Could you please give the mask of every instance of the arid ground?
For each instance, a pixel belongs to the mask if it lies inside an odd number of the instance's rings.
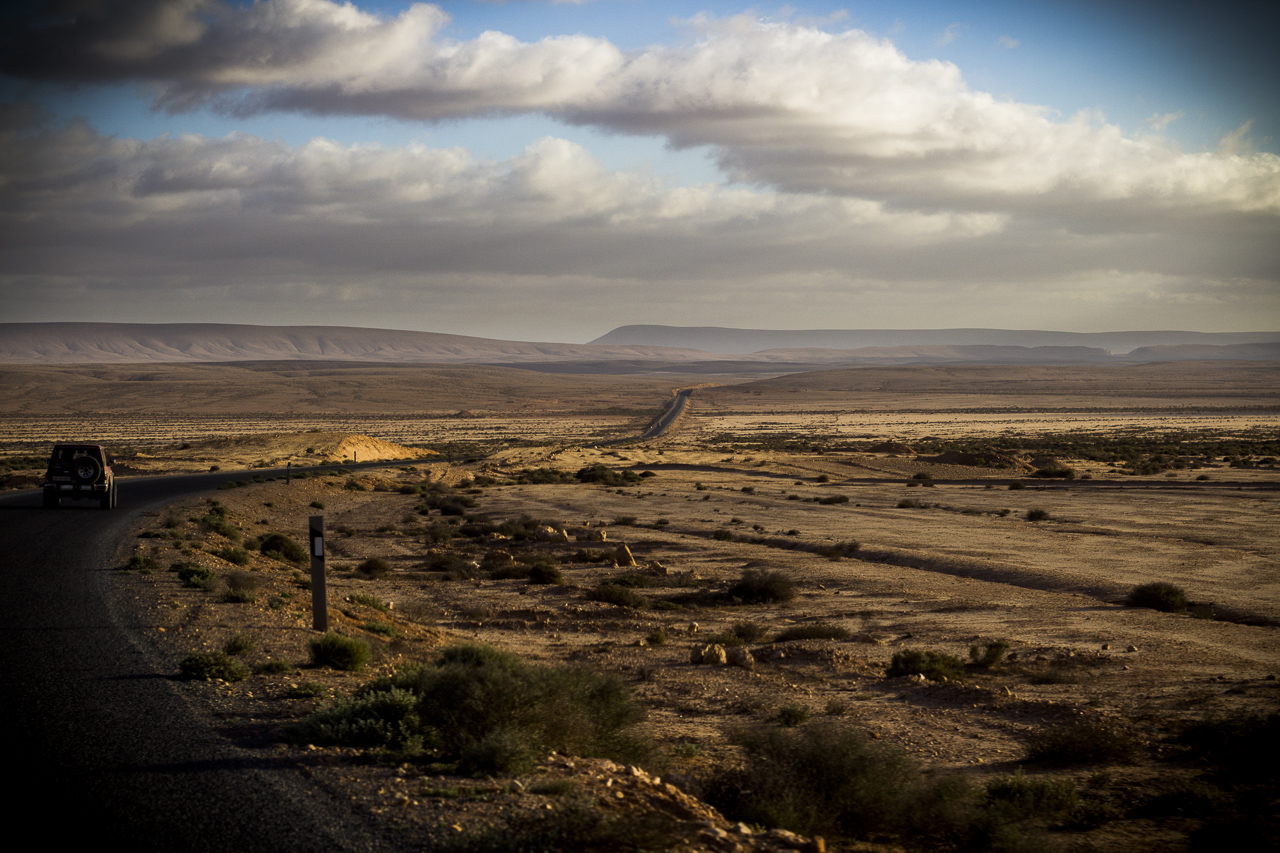
[[[1,421],[13,488],[33,485],[35,461],[53,439],[102,439],[127,474],[244,469],[238,484],[149,517],[120,555],[121,577],[152,626],[144,641],[175,679],[187,655],[233,647],[253,673],[241,681],[189,681],[194,710],[214,715],[231,739],[311,766],[317,784],[346,790],[357,807],[381,815],[407,847],[433,839],[474,844],[487,826],[545,827],[546,815],[582,799],[636,825],[662,824],[661,848],[695,850],[815,849],[813,841],[760,827],[759,811],[733,814],[724,771],[743,761],[744,733],[865,732],[874,748],[918,763],[921,791],[954,773],[966,835],[947,839],[890,828],[862,834],[834,816],[793,827],[835,849],[1197,850],[1276,842],[1275,732],[1280,670],[1280,385],[1276,368],[1255,364],[1106,367],[899,367],[749,378],[564,375],[504,368],[280,364],[6,368]],[[448,754],[310,742],[292,726],[363,685],[454,644],[480,641],[542,665],[575,665],[619,677],[647,712],[639,729],[657,745],[636,771],[602,760],[556,756],[513,774],[464,775]],[[313,664],[308,565],[264,546],[273,532],[304,543],[309,515],[325,516],[330,628],[369,644],[373,659],[358,673]],[[695,387],[691,409],[665,438],[615,443],[642,431],[678,387]],[[1161,581],[1186,592],[1181,613],[1124,605],[1134,588]],[[286,482],[270,468],[383,459],[385,469],[327,469]],[[943,667],[889,677],[917,651]],[[709,645],[722,647],[733,663],[690,662]],[[740,583],[754,577],[768,592],[755,599]],[[689,794],[722,804],[723,816]]]

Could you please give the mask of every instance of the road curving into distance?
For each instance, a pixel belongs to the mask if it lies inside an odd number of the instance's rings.
[[[237,851],[379,851],[395,849],[376,826],[321,791],[296,767],[239,749],[219,735],[190,704],[170,664],[154,659],[137,637],[148,629],[111,577],[120,567],[117,551],[140,515],[180,498],[207,492],[245,472],[119,480],[119,509],[110,512],[84,502],[58,509],[43,509],[39,490],[0,495],[0,549],[4,591],[0,598],[0,694],[9,776],[17,788],[5,798],[11,833],[29,822],[40,840],[68,850],[79,843],[127,842],[126,851]],[[353,470],[387,463],[363,463],[342,466]],[[284,471],[254,471],[276,476]]]

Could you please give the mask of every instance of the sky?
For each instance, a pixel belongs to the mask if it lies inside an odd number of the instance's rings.
[[[0,13],[0,321],[205,322],[398,328],[523,340],[585,342],[626,323],[764,328],[1004,328],[1100,331],[1129,329],[1280,330],[1280,58],[1272,48],[1280,4],[1126,2],[803,2],[777,6],[629,0],[406,3],[316,0],[66,0],[20,3]]]

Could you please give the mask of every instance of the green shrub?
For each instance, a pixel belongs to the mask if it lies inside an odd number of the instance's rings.
[[[250,564],[250,553],[245,549],[238,546],[230,546],[217,550],[215,554],[231,564],[243,566]]]
[[[368,558],[356,566],[355,571],[360,574],[371,578],[380,577],[390,572],[391,568],[389,563],[384,558]]]
[[[223,650],[226,654],[233,656],[238,656],[247,653],[256,649],[259,644],[257,639],[246,634],[238,633],[228,639],[224,645]]]
[[[270,660],[259,666],[259,672],[266,674],[285,674],[294,672],[294,667],[286,661],[282,660]]]
[[[322,665],[345,671],[360,671],[368,661],[371,654],[370,648],[365,641],[330,631],[320,637],[310,640],[310,650],[312,662],[317,665]]]
[[[259,544],[260,553],[282,561],[301,564],[310,560],[307,550],[294,540],[280,533],[271,533],[262,538]]]
[[[171,565],[172,570],[176,571],[180,580],[185,587],[210,589],[217,578],[216,572],[212,569],[192,562],[176,562]]]
[[[635,484],[641,481],[640,475],[630,471],[615,471],[600,463],[596,463],[576,471],[574,476],[581,484],[594,483],[607,486],[618,486]]]
[[[1165,612],[1181,613],[1187,609],[1188,602],[1184,591],[1177,586],[1166,582],[1155,582],[1136,586],[1129,594],[1125,601],[1125,606],[1147,608]]]
[[[312,742],[402,748],[420,745],[432,749],[467,773],[508,773],[524,771],[553,751],[576,755],[634,761],[648,753],[649,745],[630,731],[644,716],[618,679],[580,669],[533,666],[508,653],[478,644],[447,647],[433,663],[406,667],[361,689],[354,698],[342,701],[307,720],[299,734]]]
[[[367,632],[388,637],[395,637],[398,633],[394,625],[381,621],[372,620],[362,623],[361,628]]]
[[[318,500],[314,500],[308,505],[312,508],[323,510],[326,508],[324,502]]]
[[[746,753],[743,764],[718,771],[706,784],[705,799],[731,819],[813,835],[865,838],[926,833],[945,834],[954,828],[938,817],[940,802],[977,799],[975,789],[960,780],[925,780],[914,762],[899,747],[871,741],[863,732],[824,721],[797,728],[760,727],[729,730],[728,737]],[[933,799],[932,809],[922,808]]]
[[[247,678],[251,672],[248,666],[225,652],[216,651],[213,652],[194,653],[185,658],[180,665],[181,672],[188,678],[206,680],[219,680],[234,682]]]
[[[390,609],[388,604],[375,596],[363,593],[356,593],[347,596],[347,600],[353,603],[372,608],[384,612]]]
[[[802,625],[795,625],[781,631],[775,638],[775,642],[784,642],[800,640],[847,640],[851,635],[849,630],[843,626],[827,623],[818,622]]]
[[[1045,765],[1066,766],[1135,762],[1140,753],[1139,741],[1130,729],[1120,722],[1086,717],[1044,727],[1028,736],[1028,759]]]
[[[1003,640],[993,640],[970,646],[969,655],[972,666],[984,670],[989,669],[997,665],[1002,661],[1010,646],[1008,642]]]
[[[944,653],[931,650],[905,649],[894,654],[887,669],[887,677],[896,677],[912,675],[922,675],[927,679],[936,681],[951,680],[961,680],[963,671],[962,661],[957,657]]]
[[[159,568],[159,564],[153,556],[146,554],[137,553],[131,556],[129,563],[126,566],[126,570],[135,571],[145,574],[151,574]]]
[[[589,600],[635,609],[645,609],[648,605],[648,599],[636,592],[632,587],[626,586],[610,581],[605,581],[586,593]]]
[[[796,594],[794,582],[784,572],[773,570],[745,569],[740,578],[727,592],[728,598],[748,604],[786,602],[795,598]]]
[[[787,705],[782,707],[778,710],[777,717],[780,724],[787,727],[795,727],[807,722],[811,715],[811,711],[808,707],[799,705]]]

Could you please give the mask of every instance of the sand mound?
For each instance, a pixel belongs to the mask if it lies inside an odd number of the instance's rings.
[[[291,461],[311,463],[347,460],[365,462],[420,458],[435,455],[434,451],[407,447],[360,434],[318,432],[282,433],[224,438],[193,444],[173,456],[208,457],[234,462],[263,462],[276,465]]]

